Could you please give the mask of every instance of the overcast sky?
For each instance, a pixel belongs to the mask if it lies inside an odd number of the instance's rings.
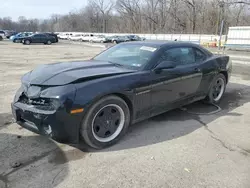
[[[75,9],[79,9],[86,5],[87,1],[88,0],[0,0],[1,1],[0,6],[0,17],[12,17],[13,20],[17,20],[19,16],[24,16],[28,18],[48,18],[50,15],[55,14],[62,14],[67,13]]]

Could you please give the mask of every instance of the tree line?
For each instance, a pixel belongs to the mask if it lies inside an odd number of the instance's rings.
[[[79,32],[122,33],[164,33],[169,34],[173,33],[214,34],[219,34],[222,20],[224,21],[224,27],[223,34],[227,33],[228,27],[233,26],[245,26],[250,25],[250,0],[241,1],[239,0],[89,0],[86,6],[70,12],[64,15],[54,14],[47,19],[28,19],[21,15],[16,22],[9,17],[0,18],[0,29],[23,31],[37,31],[64,32],[69,31]]]

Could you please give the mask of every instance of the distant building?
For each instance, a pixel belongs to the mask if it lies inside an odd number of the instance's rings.
[[[225,46],[229,48],[250,48],[250,26],[243,26],[241,27],[229,27],[229,31],[227,37],[226,45]]]

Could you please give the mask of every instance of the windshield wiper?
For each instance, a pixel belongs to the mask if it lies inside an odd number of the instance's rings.
[[[121,64],[109,61],[108,62],[115,65],[116,66],[123,67],[123,65]]]

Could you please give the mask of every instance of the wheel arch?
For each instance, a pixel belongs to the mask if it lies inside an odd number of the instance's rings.
[[[220,71],[222,72],[218,72],[224,75],[226,79],[226,83],[228,83],[228,72],[226,71]]]
[[[114,94],[110,94],[113,95],[118,96],[119,97],[125,101],[129,108],[130,114],[130,118],[131,116],[130,121],[131,123],[134,117],[133,112],[134,114],[134,107],[132,102],[130,98],[124,94],[118,93],[112,93]]]
[[[88,109],[95,103],[103,98],[110,96],[115,96],[121,98],[128,106],[130,113],[130,122],[132,122],[134,117],[134,106],[132,101],[126,94],[117,92],[113,92],[111,93],[105,94],[97,97],[93,99],[91,103],[90,104],[87,109]]]

